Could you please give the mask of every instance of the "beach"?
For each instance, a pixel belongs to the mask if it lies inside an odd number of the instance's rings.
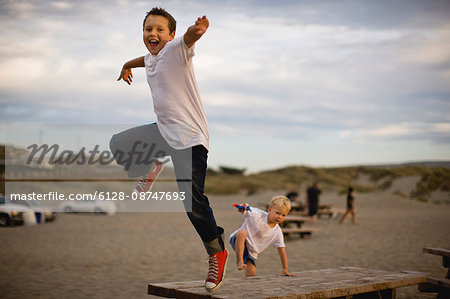
[[[1,298],[154,298],[147,294],[147,283],[204,280],[208,268],[207,256],[200,240],[184,212],[148,213],[118,213],[112,216],[88,214],[60,214],[56,221],[36,226],[4,227],[0,229],[0,241],[2,245],[0,280]],[[313,228],[320,230],[305,239],[293,238],[285,242],[290,272],[348,266],[394,271],[407,270],[425,272],[438,277],[444,277],[446,272],[441,257],[423,253],[422,247],[435,247],[450,248],[450,205],[412,200],[386,191],[370,193],[355,193],[355,205],[357,209],[356,225],[351,225],[349,216],[340,226],[335,218],[321,217]],[[244,277],[244,273],[236,270],[234,252],[228,242],[229,235],[241,225],[243,218],[231,204],[248,202],[252,206],[260,207],[274,196],[284,192],[267,191],[251,195],[209,195],[218,225],[224,227],[227,240],[227,248],[230,252],[226,277]],[[280,273],[281,267],[277,250],[268,247],[258,258],[257,275]],[[325,191],[319,201],[340,208],[345,208],[345,195]],[[397,289],[397,298],[434,298],[435,294],[420,293],[415,286]],[[302,192],[300,200],[306,199]]]

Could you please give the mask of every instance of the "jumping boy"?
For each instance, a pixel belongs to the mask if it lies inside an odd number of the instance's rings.
[[[110,143],[111,150],[118,164],[124,166],[130,178],[143,176],[135,191],[142,192],[148,191],[161,168],[161,162],[156,159],[165,156],[171,156],[180,192],[184,192],[186,198],[183,202],[189,218],[203,242],[209,257],[209,269],[205,284],[206,290],[213,291],[220,287],[224,279],[228,254],[223,241],[223,229],[217,225],[208,199],[204,194],[204,187],[207,165],[207,157],[209,145],[209,133],[205,114],[198,90],[193,68],[194,45],[208,29],[209,22],[206,16],[200,17],[190,26],[182,37],[175,38],[176,21],[168,12],[160,8],[153,8],[146,16],[143,23],[143,42],[150,53],[124,63],[118,81],[122,79],[130,85],[133,77],[132,68],[145,67],[148,83],[150,87],[153,100],[154,110],[157,116],[157,122],[127,130],[113,136]],[[140,151],[141,156],[133,154]],[[147,155],[143,162],[141,157]],[[150,170],[154,164],[154,170]]]
[[[272,245],[277,248],[280,258],[282,266],[282,270],[281,274],[287,276],[295,276],[288,272],[288,266],[287,257],[285,249],[284,238],[279,224],[283,222],[291,207],[289,199],[283,196],[277,196],[272,199],[269,205],[268,212],[252,207],[249,209],[238,209],[238,211],[244,214],[244,222],[239,229],[232,233],[230,237],[230,243],[235,251],[238,271],[245,269],[245,276],[256,276],[256,261],[259,253],[269,246]]]

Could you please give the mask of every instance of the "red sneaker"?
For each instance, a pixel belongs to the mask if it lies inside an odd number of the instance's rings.
[[[151,188],[152,184],[156,179],[161,172],[164,166],[161,161],[157,160],[155,160],[155,168],[147,175],[142,177],[140,181],[137,185],[134,191],[135,192],[145,192],[149,190]]]
[[[225,277],[226,269],[226,265],[228,257],[228,252],[225,248],[224,251],[214,254],[209,256],[209,269],[207,279],[206,277],[205,287],[207,291],[212,292],[219,288],[222,284]]]

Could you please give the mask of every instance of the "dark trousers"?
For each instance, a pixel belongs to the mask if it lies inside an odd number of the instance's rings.
[[[210,206],[208,198],[204,193],[204,189],[207,167],[208,150],[202,145],[198,145],[187,149],[177,150],[171,147],[162,136],[156,123],[132,128],[114,135],[110,142],[110,148],[118,164],[124,166],[127,172],[129,177],[140,177],[148,174],[152,166],[153,159],[171,156],[178,185],[180,192],[185,192],[186,198],[183,202],[189,219],[193,225],[203,242],[208,254],[213,254],[224,250],[223,236],[224,230],[216,224],[212,208]]]

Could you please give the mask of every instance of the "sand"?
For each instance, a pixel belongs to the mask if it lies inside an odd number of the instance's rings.
[[[153,298],[146,294],[148,282],[188,281],[205,279],[207,269],[207,257],[199,239],[184,213],[119,213],[112,216],[101,216],[89,214],[61,214],[55,222],[31,227],[19,226],[0,229],[1,254],[0,291],[3,298]],[[351,266],[394,271],[407,270],[426,272],[439,277],[444,277],[446,272],[439,257],[421,252],[424,246],[450,248],[450,205],[420,202],[385,193],[355,194],[355,204],[358,210],[357,225],[351,225],[349,218],[340,226],[335,219],[321,218],[315,226],[320,231],[305,239],[293,239],[286,242],[290,272],[345,266]],[[210,200],[215,212],[217,222],[225,228],[227,236],[242,224],[242,216],[231,207],[232,202],[247,202],[253,205],[267,202],[272,196],[281,193],[272,191],[254,195],[210,196]],[[279,273],[281,269],[277,251],[269,247],[258,259],[257,274]],[[434,294],[422,294],[415,286],[398,289],[397,298],[434,298]],[[325,192],[321,197],[321,202],[345,208],[345,196]],[[231,255],[228,266],[227,277],[244,277],[235,267],[235,257]],[[228,243],[227,248],[232,251]]]

